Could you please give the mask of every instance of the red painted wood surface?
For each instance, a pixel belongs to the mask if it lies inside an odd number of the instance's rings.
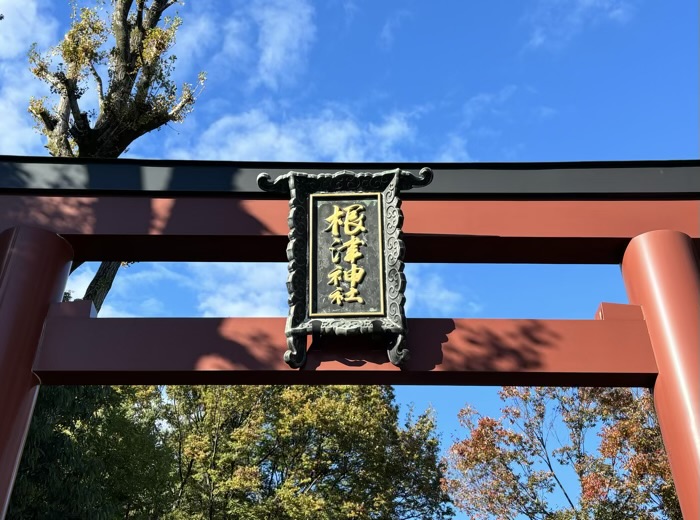
[[[60,301],[69,271],[72,254],[70,246],[57,235],[43,230],[21,227],[0,232],[0,518],[4,518],[8,505],[15,475],[17,470],[37,395],[39,380],[32,372],[32,365],[50,303]]]
[[[659,369],[659,375],[653,388],[655,406],[684,519],[700,519],[700,269],[689,237],[676,231],[658,230],[638,236],[631,242],[622,262],[622,271],[630,302],[641,306],[648,327],[650,339]]]
[[[685,233],[700,242],[700,201],[405,201],[403,205],[405,237],[408,262],[619,263],[629,240],[642,233],[656,229],[674,229]],[[31,225],[47,228],[63,235],[73,246],[77,261],[90,260],[286,261],[288,202],[281,200],[239,200],[231,198],[198,198],[156,199],[144,197],[39,197],[26,196],[0,196],[0,230],[17,225]]]
[[[618,320],[416,319],[408,319],[411,359],[402,370],[388,363],[385,351],[372,345],[367,338],[333,339],[311,345],[307,365],[300,371],[290,369],[281,359],[286,347],[283,318],[89,318],[86,306],[77,313],[70,306],[83,304],[58,304],[47,320],[41,350],[33,368],[43,382],[51,384],[108,383],[146,383],[150,384],[205,383],[257,384],[274,383],[501,385],[530,384],[535,385],[652,386],[657,372],[644,321],[638,319]]]

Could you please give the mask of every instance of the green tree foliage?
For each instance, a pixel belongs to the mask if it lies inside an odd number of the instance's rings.
[[[76,400],[70,392],[51,394],[71,399],[71,403],[42,402],[42,406],[60,410],[60,415],[41,413],[41,422],[35,421],[11,505],[10,518],[127,518],[291,520],[380,519],[384,520],[443,519],[452,516],[448,497],[441,487],[443,472],[433,420],[429,412],[400,425],[392,387],[177,386],[160,389],[153,387],[82,388]]]
[[[450,476],[445,483],[457,506],[476,519],[607,520],[682,519],[652,402],[650,392],[619,388],[544,388],[504,387],[500,393],[505,405],[499,418],[482,416],[469,405],[460,412],[460,421],[467,430],[467,437],[453,444],[450,451]],[[568,471],[570,478],[562,477]]]
[[[167,415],[171,444],[176,455],[178,486],[176,505],[172,518],[221,518],[298,520],[448,518],[450,513],[447,497],[441,489],[442,468],[438,458],[439,448],[431,416],[426,414],[400,428],[392,389],[388,387],[332,387],[320,386],[298,387],[168,387]]]
[[[29,432],[8,513],[8,518],[26,519],[31,518],[51,519],[80,518],[100,519],[119,518],[151,518],[159,516],[169,509],[172,495],[171,455],[163,443],[163,434],[156,427],[156,416],[153,404],[158,393],[154,387],[121,387],[87,386],[83,387],[53,387],[42,390]]]
[[[107,15],[100,4],[95,7],[85,7],[73,2],[70,28],[63,39],[57,46],[42,54],[34,46],[29,54],[32,74],[49,85],[56,104],[49,108],[46,98],[31,100],[29,110],[35,119],[39,129],[47,138],[47,148],[52,155],[63,157],[96,157],[117,158],[137,138],[170,122],[182,121],[191,110],[195,101],[197,88],[185,83],[179,90],[171,79],[175,57],[169,53],[181,21],[178,16],[167,17],[164,12],[177,2],[171,0],[112,0],[112,11]],[[96,111],[86,111],[82,105],[83,95],[92,84],[99,102]],[[203,87],[204,77],[200,75],[198,85]]]
[[[197,93],[203,87],[204,75],[200,74],[197,87],[185,84],[178,90],[171,78],[175,59],[170,53],[181,19],[165,14],[176,2],[172,0],[111,0],[94,2],[88,7],[71,0],[71,25],[61,42],[44,53],[33,46],[29,53],[31,72],[50,87],[50,96],[30,101],[29,110],[47,141],[46,147],[51,155],[59,157],[92,157],[117,158],[137,138],[170,122],[181,122],[192,109]],[[153,418],[144,414],[144,399],[137,398],[139,391],[112,387],[45,387],[40,393],[15,486],[10,515],[17,518],[72,518],[159,517],[171,490],[169,456]],[[84,295],[99,311],[122,262],[103,261]],[[86,107],[84,94],[91,88],[96,92],[96,107]]]

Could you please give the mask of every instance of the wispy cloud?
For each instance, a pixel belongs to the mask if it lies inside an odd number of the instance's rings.
[[[346,24],[350,24],[354,19],[355,16],[359,10],[357,3],[353,0],[340,0],[340,3],[345,14],[345,20]]]
[[[203,7],[187,14],[177,32],[173,53],[178,59],[178,65],[176,69],[179,74],[190,74],[193,68],[199,64],[211,52],[213,47],[217,45],[227,48],[227,39],[232,33],[236,34],[228,24],[224,24],[223,31],[212,30],[217,25],[216,13]],[[219,40],[223,36],[223,43]]]
[[[249,21],[244,18],[233,17],[226,20],[223,27],[223,40],[219,57],[218,58],[223,59],[222,67],[240,66],[240,64],[248,63],[253,57],[254,52],[252,45],[249,45],[252,30]]]
[[[0,133],[0,154],[37,155],[43,153],[42,138],[32,129],[32,122],[27,110],[30,96],[38,97],[48,94],[48,89],[44,89],[42,84],[31,75],[27,58],[28,51],[32,43],[37,43],[39,49],[45,49],[57,42],[58,21],[50,14],[50,3],[42,0],[29,0],[21,2],[0,1],[0,11],[5,17],[0,26],[0,110],[4,131]]]
[[[136,294],[141,301],[150,297],[150,291],[162,284],[171,284],[187,287],[192,283],[188,276],[181,272],[163,263],[152,263],[148,262],[125,267],[120,269],[119,275],[116,279],[111,293],[115,298],[128,299],[133,298]]]
[[[465,137],[455,134],[450,134],[445,143],[438,152],[436,159],[439,162],[470,162],[472,159],[467,149],[467,140]]]
[[[295,75],[304,68],[308,52],[315,37],[314,10],[311,4],[304,0],[258,0],[251,5],[251,15],[258,28],[257,49],[259,54],[256,80],[270,88],[275,89],[291,73]]]
[[[274,108],[259,108],[236,114],[226,115],[216,120],[201,133],[190,137],[195,142],[185,143],[173,140],[169,155],[181,159],[203,157],[211,159],[230,160],[315,161],[321,160],[338,161],[387,161],[403,159],[401,149],[415,138],[414,115],[402,112],[392,112],[376,121],[360,121],[349,112],[336,108],[329,108],[305,116],[282,118],[275,114]]]
[[[288,273],[286,263],[140,263],[120,271],[100,313],[100,317],[195,316],[200,317],[245,317],[286,316],[288,311],[286,282]],[[447,270],[420,264],[408,264],[406,270],[408,280],[407,295],[407,313],[414,317],[468,317],[478,315],[484,310],[480,299],[466,284],[456,283]],[[67,289],[73,291],[74,298],[81,298],[97,269],[97,263],[88,263],[80,267],[69,279]]]
[[[41,155],[45,154],[42,136],[33,127],[33,122],[27,110],[31,96],[39,97],[46,94],[38,80],[31,75],[27,68],[26,63],[9,64],[5,62],[0,64],[0,114],[2,114],[2,123],[4,130],[0,134],[0,154],[21,155]]]
[[[167,286],[176,286],[183,290],[189,290],[192,286],[192,282],[184,273],[160,263],[141,263],[125,268],[121,268],[113,284],[112,288],[99,313],[100,317],[164,316],[172,312],[164,300],[163,288]],[[66,286],[66,290],[71,292],[73,299],[82,299],[89,284],[95,276],[99,263],[91,262],[82,265],[71,275]]]
[[[104,303],[99,313],[99,317],[104,318],[130,318],[147,316],[150,314],[143,314],[130,311],[123,308],[116,307],[109,303]]]
[[[379,37],[380,45],[383,49],[387,50],[391,48],[395,41],[397,33],[405,19],[410,16],[410,12],[406,10],[399,10],[394,12],[393,12],[385,22],[381,29]]]
[[[192,263],[186,265],[192,281],[197,287],[198,312],[203,316],[233,316],[240,317],[285,316],[287,312],[287,290],[286,285],[287,265],[278,263]]]
[[[472,127],[477,119],[487,114],[502,114],[504,111],[504,105],[513,97],[517,90],[516,85],[508,85],[495,92],[490,92],[480,93],[473,96],[466,101],[463,107],[464,123],[467,127]]]
[[[456,129],[450,130],[437,152],[436,160],[443,162],[466,162],[474,160],[467,147],[468,141],[475,138],[485,139],[493,139],[500,136],[503,123],[512,118],[510,102],[518,91],[518,87],[514,85],[507,85],[497,90],[477,93],[468,98],[461,106],[461,118]]]
[[[235,1],[225,7],[220,3],[205,2],[194,7],[186,6],[182,26],[179,30],[173,52],[185,68],[177,68],[178,79],[192,81],[191,75],[202,69],[210,72],[210,77],[232,86],[253,90],[261,87],[275,91],[294,82],[306,68],[310,49],[315,39],[316,31],[314,6],[307,0],[255,0],[251,2]]]
[[[85,263],[72,273],[68,280],[65,290],[71,292],[73,299],[81,299],[84,295],[90,282],[94,277],[96,270],[95,264],[91,263]]]
[[[558,115],[559,111],[552,107],[544,105],[540,105],[533,108],[533,114],[539,119],[549,119]]]
[[[58,21],[49,14],[50,2],[39,0],[28,0],[19,2],[9,1],[0,1],[0,12],[5,15],[0,32],[0,60],[23,60],[26,64],[26,58],[29,47],[32,43],[36,42],[40,49],[56,43],[56,36]]]
[[[240,317],[283,316],[287,314],[287,263],[158,263],[144,262],[120,269],[112,288],[100,312],[100,317],[196,316],[207,317],[230,316]],[[86,263],[74,272],[69,279],[66,289],[72,291],[74,299],[82,298],[98,267],[98,263]]]
[[[530,27],[530,35],[525,47],[529,49],[548,48],[560,48],[566,44],[584,30],[595,25],[608,22],[621,23],[627,22],[634,14],[635,0],[536,0],[533,7],[524,18]]]
[[[441,269],[421,264],[407,264],[405,270],[408,281],[406,292],[406,312],[408,316],[417,317],[472,317],[481,313],[484,307],[478,296],[465,283],[457,283],[441,273]]]

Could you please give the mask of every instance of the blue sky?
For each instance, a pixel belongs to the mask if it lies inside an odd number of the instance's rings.
[[[554,161],[698,158],[698,3],[643,0],[401,1],[324,0],[260,0],[227,2],[202,0],[178,7],[183,22],[174,51],[177,56],[176,80],[195,82],[198,71],[207,71],[208,81],[188,119],[134,142],[127,157],[229,160],[342,161]],[[592,318],[599,301],[626,301],[617,266],[409,265],[408,316]],[[135,264],[120,275],[102,313],[111,316],[173,316],[282,315],[286,312],[285,265]],[[47,90],[29,75],[25,52],[34,40],[43,50],[58,42],[68,22],[68,5],[46,0],[0,1],[0,108],[0,154],[45,155],[43,144],[26,111],[28,97],[45,95]],[[494,389],[402,387],[397,390],[401,403],[414,402],[418,411],[431,404],[436,410],[445,443],[457,434],[456,412],[467,400],[486,413],[498,413]],[[96,266],[88,264],[76,272],[69,285],[79,297]]]

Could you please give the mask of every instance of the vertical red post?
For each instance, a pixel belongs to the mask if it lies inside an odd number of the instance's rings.
[[[71,246],[55,233],[35,228],[17,227],[0,233],[0,518],[5,518],[14,480],[16,474],[38,391],[38,381],[31,371],[43,326],[50,302],[61,301],[73,254]]]
[[[653,390],[655,406],[684,519],[700,519],[700,271],[691,239],[683,233],[669,230],[656,230],[637,236],[630,243],[623,258],[622,271],[630,302],[642,307],[659,370],[659,374]]]

